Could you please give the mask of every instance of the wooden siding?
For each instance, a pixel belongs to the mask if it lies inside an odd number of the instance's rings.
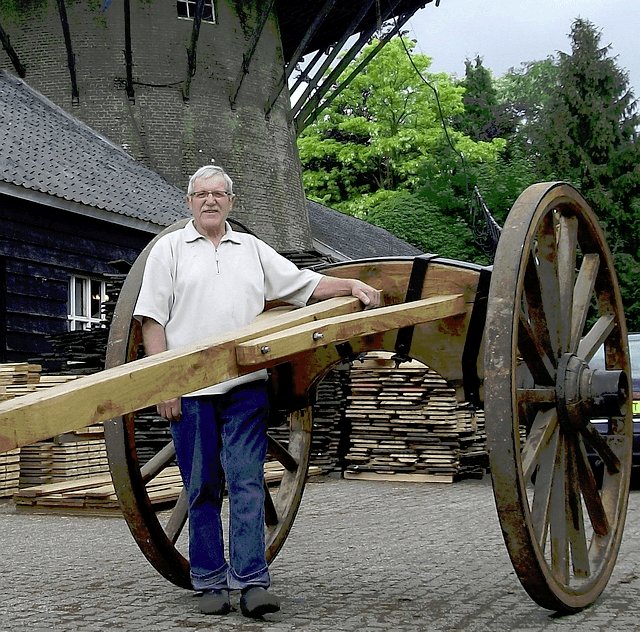
[[[23,361],[51,350],[46,336],[67,331],[68,295],[68,282],[72,274],[104,279],[118,270],[108,262],[122,260],[132,263],[153,235],[126,227],[0,195],[0,281],[2,296],[0,303],[0,325],[4,329],[0,339],[0,361]]]

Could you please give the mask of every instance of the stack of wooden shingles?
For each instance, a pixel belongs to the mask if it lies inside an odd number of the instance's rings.
[[[322,472],[326,473],[341,469],[340,461],[344,454],[342,446],[346,429],[344,421],[344,402],[346,395],[348,372],[340,369],[334,369],[328,373],[318,385],[316,389],[316,400],[313,406],[313,429],[310,464],[319,467]]]
[[[3,495],[9,496],[18,491],[18,487],[22,488],[32,485],[64,481],[91,473],[103,473],[108,471],[108,465],[102,427],[96,426],[62,436],[35,443],[4,454],[2,459],[11,459],[9,466],[13,472],[17,469],[16,480],[9,484],[3,485]],[[7,399],[54,386],[75,379],[76,376],[41,375],[41,366],[37,364],[23,363],[0,364],[0,399]],[[18,467],[16,468],[16,456],[18,456]]]
[[[172,440],[172,438],[168,421],[157,414],[155,407],[142,410],[135,413],[135,417],[134,430],[137,456],[140,464],[144,464]]]
[[[344,456],[345,451],[343,447],[347,433],[344,421],[344,402],[348,385],[348,371],[341,369],[334,369],[325,376],[317,386],[312,411],[313,427],[310,454],[310,466],[314,467],[314,472],[324,474],[342,469],[341,460]],[[288,420],[284,413],[276,413],[274,422],[269,429],[269,435],[287,448],[289,436]]]
[[[9,363],[0,365],[0,401],[8,400],[35,390],[39,378],[40,366],[28,363]],[[0,497],[9,497],[18,491],[20,472],[20,449],[15,449],[0,454]]]
[[[351,371],[351,394],[348,398],[346,416],[351,425],[351,443],[346,458],[345,478],[356,478],[451,482],[464,476],[481,475],[486,467],[486,455],[484,425],[476,413],[467,406],[458,404],[454,390],[434,371],[415,361],[396,366],[387,354],[371,354],[361,363],[355,362]]]
[[[40,375],[41,365],[25,363],[14,363],[0,364],[0,401],[2,401],[34,391],[39,381]]]

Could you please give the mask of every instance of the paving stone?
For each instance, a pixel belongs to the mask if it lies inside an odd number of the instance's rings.
[[[248,620],[240,615],[236,593],[231,600],[237,609],[225,617],[208,617],[199,613],[198,599],[192,592],[175,587],[156,573],[137,548],[122,518],[20,514],[10,502],[0,503],[0,541],[2,553],[0,580],[0,632],[32,632],[39,629],[60,632],[192,632],[200,630],[251,632],[504,632],[628,632],[640,629],[640,490],[631,491],[627,524],[617,565],[604,593],[592,608],[563,618],[536,605],[519,585],[502,539],[489,479],[462,481],[451,485],[355,481],[326,477],[308,484],[295,524],[285,546],[272,566],[273,591],[282,598],[282,611],[265,617],[265,621]]]

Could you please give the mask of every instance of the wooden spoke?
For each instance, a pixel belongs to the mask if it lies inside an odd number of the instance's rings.
[[[595,428],[592,424],[588,423],[582,431],[584,436],[598,454],[602,460],[610,474],[614,474],[620,471],[620,461],[609,445],[605,437],[602,436]]]
[[[588,365],[603,343],[608,370],[630,370],[622,301],[611,255],[592,209],[574,188],[564,183],[544,183],[531,186],[519,197],[505,223],[495,257],[489,294],[485,335],[485,415],[491,472],[501,528],[518,578],[531,597],[543,607],[562,612],[574,612],[592,604],[604,588],[613,570],[622,535],[631,467],[632,419],[630,410],[610,423],[610,439],[602,437],[589,420],[598,416],[595,393],[591,394],[584,385],[593,369]],[[605,464],[600,488],[586,454],[585,442]]]
[[[522,312],[519,312],[518,329],[519,336],[518,341],[519,350],[536,384],[547,385],[554,384],[555,369],[540,339],[534,332]]]
[[[560,313],[563,317],[559,319],[558,325],[560,332],[560,348],[563,353],[569,351],[571,344],[571,324],[573,319],[574,297],[574,287],[576,275],[576,259],[578,243],[578,217],[561,214],[558,219],[558,283],[560,290]]]
[[[269,488],[265,480],[264,486],[265,496],[265,522],[268,527],[273,527],[278,524],[278,516],[277,511]]]
[[[577,448],[575,436],[566,438],[567,446],[567,458],[566,505],[565,509],[573,572],[575,577],[580,577],[584,578],[590,575],[590,565],[588,553],[587,537],[585,531],[585,523],[583,513],[577,462]]]
[[[576,440],[578,447],[576,463],[577,467],[577,473],[583,498],[595,533],[601,536],[606,536],[609,532],[610,527],[597,486],[596,480],[588,460],[588,457],[583,443],[581,437],[577,436]]]
[[[557,457],[559,438],[560,432],[554,432],[550,437],[549,441],[541,451],[538,461],[539,465],[536,474],[533,502],[531,508],[531,515],[535,536],[541,550],[545,549],[549,523],[549,511],[554,470]]]
[[[183,488],[172,511],[169,519],[165,527],[165,531],[168,539],[174,544],[175,544],[187,521],[188,513],[188,496],[185,488]]]
[[[576,353],[583,333],[587,318],[589,308],[600,264],[600,258],[598,254],[592,253],[584,255],[575,285],[574,294],[574,302],[571,323],[571,338],[569,352]]]
[[[294,456],[279,442],[272,437],[268,435],[268,453],[282,464],[289,472],[295,472],[298,467],[298,462]]]
[[[539,276],[539,269],[535,262],[535,258],[532,254],[528,259],[526,265],[524,286],[523,290],[527,319],[525,317],[524,322],[530,322],[529,330],[535,330],[536,335],[530,334],[531,339],[538,341],[537,345],[541,347],[543,351],[540,356],[545,356],[551,359],[555,359],[555,354],[552,345],[550,337],[543,304],[541,299],[542,295],[541,282]],[[526,345],[526,340],[521,342]]]
[[[613,314],[604,314],[598,318],[596,322],[587,333],[578,345],[578,349],[577,356],[588,362],[590,361],[598,349],[609,336],[616,326],[615,317]]]
[[[569,550],[568,527],[566,519],[566,507],[565,502],[567,491],[566,485],[567,479],[566,447],[563,435],[560,434],[558,456],[554,465],[550,503],[550,518],[551,570],[555,578],[560,582],[566,585],[569,581]]]
[[[537,464],[541,453],[548,445],[553,434],[557,432],[557,413],[555,409],[556,408],[538,412],[532,426],[531,430],[523,447],[521,456],[522,460],[522,468],[525,482],[530,479]]]
[[[558,232],[557,257],[559,296],[559,312],[560,316],[558,324],[560,341],[560,348],[563,353],[570,350],[572,316],[574,301],[574,288],[576,264],[578,219],[574,216],[567,216],[561,214],[558,221],[559,225]]]
[[[536,253],[538,278],[545,323],[548,331],[551,348],[551,357],[559,358],[561,349],[560,336],[561,322],[562,318],[560,310],[560,290],[558,276],[558,266],[556,246],[556,224],[553,212],[549,214],[542,220],[537,236],[537,249]]]
[[[142,466],[140,470],[143,482],[146,484],[152,480],[166,468],[175,458],[175,448],[172,440],[170,441],[146,463]]]
[[[556,392],[555,388],[549,387],[541,387],[543,388],[517,389],[518,400],[525,405],[532,405],[540,407],[540,406],[553,405],[556,403]]]

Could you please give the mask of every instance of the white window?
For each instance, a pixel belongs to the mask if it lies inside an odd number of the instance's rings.
[[[176,0],[177,4],[177,13],[179,18],[192,19],[195,17],[196,11],[196,0]],[[204,6],[202,20],[206,22],[215,23],[215,13],[213,4],[213,0],[204,0]]]
[[[104,326],[104,313],[103,306],[107,299],[105,281],[78,276],[71,276],[69,283],[69,301],[68,318],[70,331],[88,329]]]

